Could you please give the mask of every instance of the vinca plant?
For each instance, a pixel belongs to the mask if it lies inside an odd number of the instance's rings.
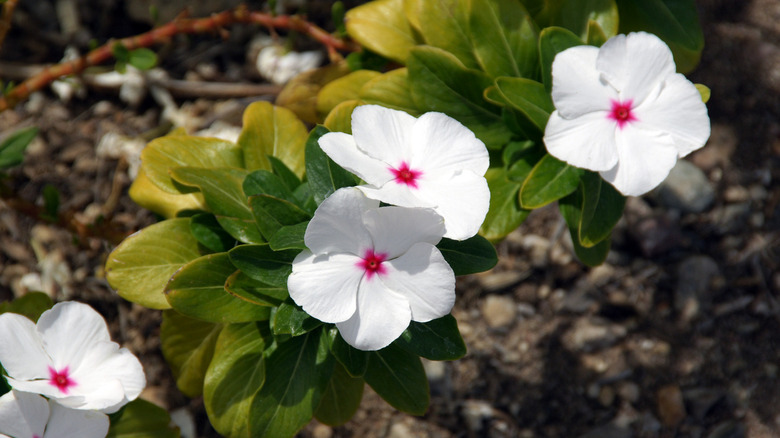
[[[693,0],[375,0],[346,12],[346,34],[363,50],[291,79],[274,103],[255,102],[246,109],[238,142],[191,136],[180,130],[150,142],[141,154],[142,166],[129,192],[134,201],[164,218],[127,238],[107,257],[107,281],[124,299],[163,312],[160,344],[180,390],[189,397],[202,397],[211,425],[225,437],[291,437],[313,418],[331,426],[346,423],[358,409],[366,383],[394,408],[415,415],[425,414],[429,403],[428,384],[421,360],[455,360],[468,353],[451,310],[456,301],[456,277],[489,270],[498,262],[494,244],[518,227],[533,210],[556,202],[569,230],[577,258],[590,267],[603,263],[609,250],[611,231],[622,215],[626,196],[642,196],[663,181],[678,159],[703,146],[711,133],[706,106],[709,90],[682,76],[696,66],[704,43]],[[42,418],[66,408],[108,412],[134,398],[143,386],[133,366],[115,367],[117,391],[93,395],[68,382],[90,381],[113,358],[87,363],[93,356],[62,356],[41,326],[54,317],[44,314],[36,325],[23,317],[0,321],[22,334],[0,346],[0,358],[12,388],[6,406],[35,406]],[[11,360],[6,352],[24,348],[21,336],[36,337],[44,339],[26,356]],[[73,308],[56,304],[49,315]],[[37,365],[24,369],[23,360]]]

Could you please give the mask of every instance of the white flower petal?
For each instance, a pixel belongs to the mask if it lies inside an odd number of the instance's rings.
[[[374,276],[370,280],[365,277],[361,283],[358,292],[358,307],[354,315],[349,320],[335,324],[345,341],[357,349],[368,351],[378,350],[385,347],[397,339],[408,326],[411,320],[411,312],[409,304],[405,298],[386,287],[379,276]]]
[[[103,342],[91,347],[90,351],[84,360],[82,366],[73,372],[72,379],[78,383],[69,391],[69,395],[75,397],[84,396],[83,404],[69,406],[81,409],[95,409],[107,413],[113,413],[130,401],[138,397],[146,384],[143,368],[138,359],[128,349],[120,348],[115,342]]]
[[[360,258],[350,254],[329,254],[315,255],[308,251],[304,251],[296,257],[293,263],[293,272],[288,278],[288,288],[290,297],[310,315],[324,322],[333,323],[345,321],[355,313],[357,304],[357,290],[364,272],[358,265]]]
[[[60,398],[64,396],[56,386],[50,383],[48,373],[40,378],[35,380],[19,380],[8,377],[7,379],[9,386],[19,391],[39,394],[51,398]],[[83,397],[78,396],[80,403],[83,403]]]
[[[456,240],[465,240],[475,235],[484,221],[489,208],[490,194],[486,179],[469,171],[465,171],[446,177],[437,175],[433,178],[422,180],[419,188],[420,196],[424,196],[429,203],[435,204],[434,210],[444,218],[444,225],[446,230],[444,237]]]
[[[484,175],[489,165],[489,157],[488,152],[483,142],[475,137],[474,133],[456,120],[444,114],[436,112],[428,112],[418,118],[412,130],[411,140],[411,158],[409,164],[410,168],[422,170],[424,176],[426,172],[437,171],[455,172],[462,170],[469,170],[479,175]]]
[[[575,118],[596,111],[608,111],[611,104],[610,100],[618,97],[617,92],[602,81],[600,74],[596,69],[596,60],[600,50],[592,46],[583,45],[569,48],[557,54],[552,65],[552,77],[553,81],[552,98],[557,111],[563,118]]]
[[[618,125],[613,121],[608,119],[606,111],[592,112],[573,119],[563,119],[556,111],[551,114],[545,129],[544,143],[549,153],[560,160],[577,167],[598,171],[608,170],[614,167],[618,160],[617,147],[615,141],[615,132]]]
[[[376,186],[380,186],[395,177],[389,169],[390,165],[378,159],[371,157],[358,148],[353,136],[348,134],[337,132],[332,132],[324,135],[319,139],[319,144],[323,151],[335,162],[343,168],[356,175],[368,183]]]
[[[0,436],[18,437],[43,437],[47,422],[50,414],[49,403],[42,397],[36,394],[15,391],[11,391],[0,397]]]
[[[42,314],[37,323],[37,328],[44,343],[45,350],[51,357],[58,372],[62,367],[69,366],[71,371],[78,366],[84,355],[96,342],[110,341],[110,335],[105,321],[101,315],[88,305],[76,302],[60,302]]]
[[[672,137],[678,152],[678,157],[682,157],[704,146],[710,135],[710,123],[707,108],[695,86],[681,74],[673,74],[666,79],[664,86],[656,98],[652,100],[649,99],[636,109],[637,119],[637,127],[644,129],[653,129],[669,133]]]
[[[77,410],[64,407],[50,400],[51,412],[51,416],[43,438],[103,438],[107,435],[109,427],[109,420],[107,415],[99,412],[87,410]]]
[[[617,142],[619,161],[615,168],[607,171],[600,172],[601,176],[625,196],[639,196],[653,189],[665,179],[676,162],[677,158],[677,151],[670,136],[664,133],[656,131],[643,131],[630,126],[618,132]]]
[[[402,111],[394,110],[376,105],[365,105],[355,108],[352,114],[352,132],[357,146],[369,156],[380,160],[393,166],[397,166],[406,158],[411,156],[410,145],[410,137],[416,118]]]
[[[25,380],[49,377],[48,368],[52,363],[50,358],[44,349],[42,341],[34,323],[24,316],[12,313],[3,313],[0,317],[0,361],[9,376],[16,379]]]
[[[617,89],[623,101],[631,99],[635,106],[640,105],[649,94],[658,84],[669,76],[675,73],[675,65],[671,51],[667,45],[656,36],[645,32],[639,32],[626,35],[618,35],[609,39],[600,49],[596,62],[596,69],[601,72],[606,80]]]
[[[394,181],[390,181],[379,188],[372,186],[364,185],[355,187],[369,198],[398,206],[413,208],[413,207],[426,208],[431,208],[436,205],[420,197],[420,192],[419,188],[412,188],[404,184],[400,184]],[[418,187],[427,178],[423,177],[418,180]]]
[[[445,231],[443,219],[440,215],[429,209],[396,207],[383,207],[367,211],[364,215],[364,221],[367,229],[372,236],[374,244],[374,251],[386,254],[388,259],[393,259],[404,253],[415,244],[419,242],[425,242],[435,245],[440,241]]]
[[[360,251],[371,246],[371,238],[363,225],[362,214],[366,209],[379,207],[379,202],[368,198],[355,188],[347,187],[338,190],[322,202],[316,211],[306,230],[304,238],[305,244],[313,253],[318,254],[332,251],[339,252],[347,252],[361,256]]]
[[[388,261],[387,273],[381,279],[387,287],[404,296],[408,301],[411,308],[412,320],[420,322],[426,322],[449,314],[454,304],[455,298],[455,274],[440,252],[435,246],[427,243],[418,243],[403,255],[396,259]]]

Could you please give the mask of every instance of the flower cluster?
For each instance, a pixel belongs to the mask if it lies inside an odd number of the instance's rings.
[[[134,355],[111,340],[105,320],[90,306],[74,302],[62,302],[44,312],[36,323],[21,315],[10,313],[0,314],[0,361],[7,374],[6,379],[13,390],[0,398],[0,437],[105,437],[109,422],[106,414],[115,412],[139,395],[146,383],[142,366]]]
[[[589,46],[576,46],[559,53],[554,60],[552,68],[553,83],[552,97],[556,110],[551,115],[545,130],[544,142],[550,154],[574,166],[596,171],[624,195],[641,195],[653,189],[664,180],[678,159],[703,146],[710,136],[710,125],[706,107],[696,87],[682,75],[677,73],[671,51],[657,36],[643,32],[612,37],[600,48]]]
[[[360,177],[367,184],[338,190],[322,202],[308,226],[304,238],[307,249],[296,257],[288,282],[289,296],[308,313],[324,322],[335,323],[342,336],[350,345],[362,350],[378,350],[388,345],[402,334],[411,321],[426,322],[449,314],[454,303],[455,274],[435,245],[444,237],[461,241],[476,235],[487,213],[490,194],[484,175],[489,161],[487,150],[471,131],[453,119],[441,113],[426,113],[417,119],[403,112],[372,105],[357,107],[352,114],[352,135],[333,132],[320,137],[319,143],[324,152],[338,164]],[[394,205],[380,207],[380,202]]]

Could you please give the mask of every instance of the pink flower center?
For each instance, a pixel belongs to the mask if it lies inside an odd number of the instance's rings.
[[[58,371],[49,365],[48,370],[50,375],[49,382],[52,386],[56,386],[63,394],[68,394],[70,387],[76,386],[76,382],[69,377],[69,367],[67,366]]]
[[[367,278],[369,280],[376,274],[386,274],[386,268],[383,264],[387,257],[387,254],[383,253],[376,253],[371,249],[366,250],[362,259],[356,265],[364,270]]]
[[[390,168],[390,170],[393,174],[397,183],[401,184],[405,184],[412,188],[417,188],[417,179],[421,176],[422,172],[418,170],[412,170],[406,162],[402,162],[398,168]]]
[[[637,119],[635,115],[632,111],[633,100],[629,100],[622,102],[615,100],[611,100],[612,108],[608,115],[608,118],[617,122],[619,129],[622,129],[626,123],[636,121]]]

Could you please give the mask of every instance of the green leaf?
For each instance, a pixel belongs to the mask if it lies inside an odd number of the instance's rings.
[[[466,275],[486,271],[491,269],[496,265],[498,260],[496,251],[493,245],[486,239],[478,234],[466,240],[462,241],[447,239],[442,239],[437,246],[447,262],[452,268],[456,275]]]
[[[214,357],[206,373],[204,388],[204,404],[211,424],[220,434],[230,437],[249,436],[249,416],[252,399],[265,382],[265,366],[264,355],[265,343],[255,323],[229,324],[219,333],[214,352]]]
[[[114,57],[118,63],[124,63],[126,64],[129,60],[129,51],[125,45],[118,41],[112,45],[111,51]]]
[[[21,164],[24,159],[24,152],[27,147],[38,134],[38,127],[29,127],[18,130],[7,136],[0,144],[0,169],[9,168]]]
[[[360,100],[368,104],[377,104],[390,108],[403,111],[415,116],[420,114],[412,96],[409,83],[407,68],[399,68],[388,72],[367,82],[360,91]]]
[[[534,17],[541,27],[560,26],[571,31],[584,41],[587,37],[589,21],[595,21],[603,30],[608,37],[614,36],[618,29],[618,9],[614,0],[544,0],[544,6],[539,10],[538,6],[534,8],[538,10]]]
[[[178,167],[170,170],[171,176],[180,184],[198,188],[202,193],[209,208],[214,214],[220,225],[232,236],[239,241],[247,243],[260,243],[265,242],[257,226],[246,196],[243,189],[243,182],[249,173],[245,170],[234,168],[212,168]]]
[[[168,193],[177,194],[191,192],[192,190],[182,191],[181,187],[177,186],[171,178],[170,170],[177,167],[215,168],[222,167],[243,168],[242,150],[233,143],[220,139],[174,134],[152,140],[143,150],[141,154],[142,166],[146,175],[153,184]]]
[[[0,303],[0,314],[8,312],[22,315],[36,322],[42,313],[52,307],[53,303],[50,297],[46,294],[42,292],[29,292],[12,301]]]
[[[543,146],[537,143],[527,141],[520,144],[522,148],[516,151],[508,167],[508,178],[512,181],[522,184],[527,179],[534,167],[547,153]]]
[[[331,346],[331,351],[336,358],[344,367],[349,374],[354,377],[360,377],[365,374],[368,364],[369,357],[371,353],[366,351],[356,349],[350,345],[338,334],[335,338]]]
[[[268,159],[271,164],[274,175],[275,173],[280,178],[288,190],[293,191],[301,184],[301,180],[284,162],[277,158],[272,156],[267,156]]]
[[[292,270],[292,262],[295,257],[300,251],[296,250],[273,251],[267,244],[263,245],[242,245],[234,248],[228,252],[232,264],[251,277],[262,282],[273,286],[286,287],[288,277]]]
[[[225,289],[232,295],[256,305],[265,306],[279,306],[288,296],[287,288],[276,286],[272,286],[250,277],[242,271],[236,271],[226,280]]]
[[[521,185],[509,179],[505,168],[489,168],[485,175],[491,194],[489,209],[485,219],[480,229],[480,234],[490,241],[495,242],[501,239],[514,230],[526,219],[530,212],[520,207],[518,195]]]
[[[573,192],[577,187],[583,170],[569,165],[555,158],[548,154],[536,164],[520,189],[519,200],[523,208],[532,209],[538,208],[561,198]]]
[[[133,201],[140,206],[150,210],[166,218],[171,218],[176,217],[179,212],[189,210],[208,210],[201,193],[197,192],[185,194],[173,194],[163,190],[150,181],[146,175],[143,167],[141,167],[138,172],[137,176],[128,190],[128,194]]]
[[[164,310],[160,332],[161,350],[176,380],[177,387],[186,395],[190,397],[196,397],[202,394],[204,378],[208,367],[211,362],[217,337],[223,328],[221,324],[215,324],[188,317],[173,310]]]
[[[317,109],[323,119],[338,105],[347,101],[359,99],[360,90],[366,83],[382,74],[378,72],[369,70],[359,70],[348,74],[329,83],[322,87],[317,97]]]
[[[150,402],[141,399],[137,399],[124,406],[122,410],[110,416],[110,426],[106,438],[180,438],[180,432],[178,427],[172,425],[170,416],[166,410]]]
[[[375,392],[396,409],[414,415],[421,415],[425,413],[428,407],[430,399],[428,381],[420,359],[416,354],[409,352],[393,344],[381,350],[370,353],[368,366],[364,375],[365,380]]]
[[[509,76],[532,78],[538,77],[538,52],[537,48],[538,32],[534,23],[519,0],[471,0],[470,26],[469,34],[474,53],[482,69],[492,77]]]
[[[191,218],[190,229],[192,234],[198,242],[213,252],[224,252],[229,250],[236,244],[236,240],[223,229],[213,214],[196,214]]]
[[[408,352],[433,360],[455,360],[464,356],[467,352],[465,344],[459,332],[457,322],[451,314],[425,323],[421,323],[412,321],[410,325],[394,343]]]
[[[274,317],[273,328],[274,334],[289,334],[293,336],[299,336],[309,332],[322,325],[323,323],[307,314],[304,310],[290,299],[279,305]]]
[[[293,203],[286,200],[271,196],[262,194],[249,197],[249,201],[257,226],[266,240],[271,240],[274,236],[283,226],[294,225],[307,221],[311,219],[311,215]]]
[[[540,132],[544,132],[549,116],[555,109],[550,95],[545,89],[544,85],[536,81],[524,78],[501,77],[496,79],[495,83],[498,90],[512,107],[521,112]]]
[[[599,265],[605,261],[610,248],[610,240],[607,238],[601,241],[594,246],[589,248],[584,247],[579,240],[578,226],[582,219],[582,201],[583,197],[582,186],[579,186],[575,192],[559,200],[559,208],[568,226],[575,253],[580,260],[586,265],[591,267]]]
[[[265,383],[252,401],[249,418],[250,424],[250,436],[258,438],[266,437],[271,438],[291,437],[311,420],[315,409],[319,404],[332,372],[334,361],[328,350],[329,338],[326,330],[317,330],[303,335],[291,338],[281,344],[267,357]]]
[[[552,90],[552,64],[554,59],[557,54],[571,47],[579,46],[585,44],[577,35],[566,29],[558,27],[549,27],[544,29],[540,32],[539,43],[540,60],[543,82],[548,93]]]
[[[472,130],[478,138],[490,148],[496,149],[504,145],[511,138],[511,133],[501,119],[499,108],[486,101],[483,96],[484,89],[492,85],[491,79],[483,72],[466,68],[455,56],[443,50],[433,47],[424,46],[412,49],[408,62],[410,90],[416,107],[423,111],[437,111],[445,113],[456,119]]]
[[[140,70],[148,70],[156,66],[158,61],[156,53],[147,48],[139,48],[129,52],[128,64]]]
[[[330,380],[327,385],[319,405],[314,414],[316,419],[322,423],[332,426],[338,426],[343,424],[350,420],[359,407],[362,400],[363,391],[365,384],[364,380],[359,377],[352,377],[339,362],[335,362],[333,372]]]
[[[339,188],[355,185],[355,178],[348,172],[339,166],[328,157],[320,147],[318,143],[319,138],[329,131],[323,126],[317,126],[311,132],[306,144],[306,172],[309,185],[315,200],[319,204]]]
[[[587,36],[585,40],[587,44],[592,45],[598,47],[602,46],[608,39],[607,35],[599,24],[599,23],[593,20],[589,20],[588,25],[587,32]]]
[[[272,105],[267,102],[259,101],[249,105],[243,115],[243,127],[237,143],[243,152],[245,163],[248,170],[264,169],[269,171],[273,169],[268,157],[272,156],[278,158],[299,178],[303,176],[304,168],[304,159],[303,152],[307,135],[306,127],[293,112],[286,108]]]
[[[451,53],[464,65],[469,68],[476,69],[480,67],[472,45],[471,31],[469,29],[469,2],[458,0],[412,0],[417,2],[417,18],[420,33],[427,44]],[[495,33],[498,29],[491,29]]]
[[[308,226],[308,221],[292,225],[284,226],[279,229],[269,242],[269,246],[275,251],[294,249],[302,250],[307,248],[304,241],[305,232]]]
[[[678,72],[687,73],[694,69],[699,62],[704,43],[703,33],[699,22],[696,2],[692,0],[648,0],[644,1],[624,0],[616,0],[620,16],[620,33],[628,33],[634,31],[644,31],[655,34],[667,44],[672,51]]]
[[[319,90],[326,84],[349,73],[350,69],[345,61],[331,63],[319,68],[301,73],[290,80],[285,86],[276,98],[276,104],[291,110],[302,120],[307,123],[315,124],[323,122],[316,110],[316,100]]]
[[[578,236],[579,242],[586,248],[592,247],[609,237],[612,230],[622,216],[626,200],[611,184],[604,182],[597,172],[584,172],[581,187],[583,200],[581,219],[578,227],[579,231]]]
[[[290,201],[296,200],[293,194],[293,189],[290,189],[285,181],[278,175],[269,171],[263,170],[257,170],[247,175],[242,184],[243,193],[247,197],[262,194],[266,194]]]
[[[405,15],[403,7],[404,0],[377,0],[350,9],[346,14],[346,28],[349,35],[362,46],[389,59],[404,64],[408,55],[409,50],[418,44],[410,24]]]
[[[265,306],[259,306],[238,298],[228,293],[225,288],[226,280],[237,270],[232,264],[227,253],[221,253],[201,257],[185,265],[175,273],[166,287],[166,297],[173,308],[181,313],[191,317],[213,322],[244,322],[266,320],[270,317],[270,308]]]
[[[166,220],[150,226],[127,238],[111,252],[106,263],[107,280],[120,296],[130,301],[155,309],[171,308],[163,293],[166,285],[174,273],[187,263],[202,255],[198,242],[192,234],[189,217]]]

